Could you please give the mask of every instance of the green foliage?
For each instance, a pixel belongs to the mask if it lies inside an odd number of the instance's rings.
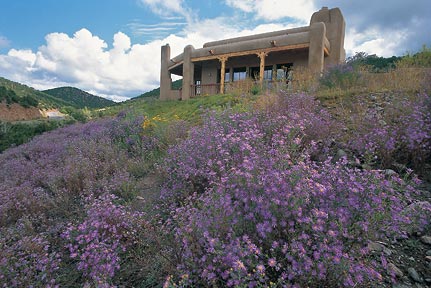
[[[13,123],[5,122],[0,121],[0,153],[10,147],[20,145],[29,141],[35,136],[43,133],[47,131],[50,131],[65,125],[71,121],[60,121],[40,120],[38,121],[34,121]]]
[[[430,68],[431,66],[431,47],[427,47],[425,44],[422,48],[422,50],[414,54],[409,53],[403,57],[402,58],[397,64],[397,66],[404,67],[426,68]]]
[[[6,103],[9,105],[13,103],[17,103],[19,99],[18,98],[14,91],[7,89],[6,87],[0,86],[0,102],[1,102],[6,99]]]
[[[361,76],[357,68],[350,63],[344,63],[327,68],[323,75],[320,79],[320,84],[324,87],[331,89],[346,89],[358,85],[361,79]]]
[[[357,68],[360,66],[366,66],[370,71],[375,72],[386,72],[396,67],[396,63],[401,59],[401,57],[393,56],[388,58],[380,57],[373,55],[369,55],[364,52],[358,52],[353,56],[349,57],[345,62]]]
[[[89,110],[79,109],[71,106],[67,106],[60,109],[60,112],[64,114],[67,114],[77,121],[84,123],[85,122],[88,120],[88,115],[87,117],[88,111]]]
[[[32,96],[28,95],[26,95],[22,97],[18,97],[14,91],[6,88],[7,87],[1,86],[0,87],[0,101],[1,103],[4,99],[6,101],[7,105],[14,104],[12,103],[17,103],[26,108],[35,107],[39,106],[38,105],[38,101]]]
[[[29,95],[27,95],[19,99],[19,104],[24,107],[27,108],[33,107],[37,107],[38,105],[38,101],[33,97]]]
[[[259,85],[254,85],[251,87],[251,91],[250,91],[252,95],[257,95],[261,93],[261,87],[260,89]]]
[[[67,101],[72,106],[76,108],[101,108],[113,105],[116,102],[101,97],[90,94],[77,88],[71,87],[59,87],[61,88],[56,88],[43,91],[43,92],[62,100]]]

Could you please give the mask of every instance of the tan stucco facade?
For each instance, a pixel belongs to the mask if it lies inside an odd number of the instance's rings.
[[[274,80],[278,77],[284,77],[292,66],[299,66],[308,67],[312,72],[321,73],[326,66],[340,63],[345,60],[344,40],[345,30],[345,20],[339,8],[330,9],[324,7],[312,15],[309,26],[216,41],[204,44],[202,48],[196,49],[191,45],[186,46],[183,53],[171,59],[169,44],[161,46],[160,99],[180,99],[184,100],[207,91],[207,94],[224,93],[227,82],[232,82],[246,78],[251,78],[261,83]],[[182,90],[172,90],[172,74],[183,77]]]

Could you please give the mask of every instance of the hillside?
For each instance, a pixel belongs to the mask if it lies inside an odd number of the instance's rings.
[[[96,112],[101,118],[64,127],[35,138],[30,142],[0,153],[0,287],[64,287],[269,287],[430,287],[431,280],[431,96],[428,69],[401,66],[383,73],[370,72],[349,62],[327,70],[321,78],[308,82],[309,78],[298,70],[292,84],[283,90],[268,90],[257,95],[241,91],[230,94],[197,97],[186,101],[164,101],[151,97],[126,102]],[[5,130],[17,128],[0,123],[0,141]]]
[[[20,83],[16,82],[0,77],[0,85],[6,88],[15,92],[18,97],[24,97],[29,96],[37,99],[39,103],[38,107],[42,109],[53,108],[60,108],[66,106],[71,106],[71,103],[65,101],[52,96],[46,93],[37,90]]]
[[[116,102],[97,96],[93,95],[77,88],[71,87],[61,87],[57,88],[42,91],[42,92],[72,104],[73,107],[78,108],[101,108],[112,105]]]
[[[160,95],[160,87],[157,88],[142,94],[127,101],[133,101],[137,99],[148,98],[152,97],[154,98],[158,98]],[[175,89],[179,89],[182,85],[182,79],[180,79],[173,82],[172,83],[172,88]]]

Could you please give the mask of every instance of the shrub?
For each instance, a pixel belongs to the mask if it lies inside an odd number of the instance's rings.
[[[420,51],[414,54],[409,53],[401,58],[399,62],[398,61],[397,66],[402,67],[408,67],[427,68],[431,68],[431,47],[427,47],[425,44]]]
[[[349,63],[344,63],[342,64],[335,65],[331,67],[327,67],[323,74],[323,75],[320,79],[320,84],[325,87],[331,89],[336,89],[334,88],[342,89],[346,89],[355,87],[361,84],[361,75],[355,66]]]
[[[85,124],[76,124],[36,137],[29,143],[4,151],[0,156],[0,256],[0,286],[9,287],[63,285],[79,285],[86,281],[95,285],[98,281],[109,284],[123,282],[118,274],[125,273],[120,269],[126,259],[131,262],[140,255],[129,255],[128,247],[141,246],[135,232],[139,228],[139,236],[146,235],[141,214],[126,208],[141,193],[142,179],[130,173],[130,166],[136,162],[134,151],[127,143],[127,132],[131,138],[143,135],[133,135],[133,131],[142,130],[141,123],[136,127],[131,124],[136,119],[106,119]],[[73,243],[71,251],[80,255],[80,259],[68,257],[64,250],[64,245]],[[130,127],[129,131],[123,130],[115,134],[110,133],[114,127]],[[58,236],[65,231],[69,231],[63,239]],[[92,242],[78,242],[85,238]]]
[[[50,243],[42,236],[36,236],[32,237],[26,236],[17,241],[11,238],[9,239],[3,238],[4,242],[0,242],[0,283],[3,283],[2,287],[27,287],[31,286],[56,287],[55,271],[58,270],[61,261],[60,256],[57,252],[52,251]]]
[[[401,163],[409,166],[419,171],[424,168],[424,164],[428,161],[431,154],[431,98],[426,94],[419,94],[415,96],[409,96],[403,93],[398,94],[388,93],[389,97],[382,103],[379,101],[372,104],[366,102],[364,98],[354,102],[353,109],[349,113],[351,133],[349,134],[347,143],[350,148],[357,152],[358,157],[360,157],[369,164],[376,164],[384,168],[390,168],[393,163]]]
[[[39,106],[38,105],[38,100],[33,97],[29,95],[22,97],[18,100],[18,103],[22,106],[26,108],[35,107]]]
[[[284,101],[290,104],[270,113],[211,114],[202,127],[192,130],[190,138],[169,151],[169,155],[165,162],[165,169],[168,177],[163,192],[164,200],[170,204],[171,216],[168,221],[175,232],[181,255],[178,265],[178,274],[166,282],[195,286],[329,286],[344,286],[351,287],[381,280],[384,263],[373,262],[366,249],[368,241],[388,237],[404,237],[406,232],[400,227],[411,220],[399,214],[410,200],[409,194],[415,190],[396,176],[388,179],[380,171],[364,171],[351,168],[345,158],[334,164],[330,158],[322,163],[311,162],[309,153],[316,136],[325,137],[323,130],[313,136],[313,131],[323,128],[322,110],[309,108],[306,95],[296,95],[291,97],[286,95]],[[330,143],[326,138],[321,143]]]
[[[77,269],[82,271],[84,277],[97,286],[101,286],[109,284],[117,271],[120,269],[121,257],[126,251],[128,247],[134,244],[138,239],[136,238],[137,230],[143,227],[143,217],[141,213],[127,211],[126,207],[114,203],[118,199],[113,195],[103,195],[92,202],[87,209],[87,217],[81,224],[70,224],[62,236],[68,242],[67,247],[70,253],[70,258],[78,260],[77,265]]]

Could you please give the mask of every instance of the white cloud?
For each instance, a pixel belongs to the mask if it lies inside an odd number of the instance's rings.
[[[226,0],[226,4],[234,8],[237,8],[245,12],[249,13],[253,12],[254,8],[255,0]]]
[[[26,62],[28,66],[33,66],[36,60],[36,55],[30,50],[20,50],[12,49],[8,52],[8,56],[16,58],[24,62],[25,64]]]
[[[358,52],[365,52],[368,54],[375,54],[379,56],[385,57],[389,57],[397,54],[399,47],[399,43],[403,41],[407,36],[407,31],[398,30],[396,31],[391,31],[391,33],[385,33],[379,29],[373,28],[360,32],[358,32],[355,28],[351,28],[346,32],[345,45],[346,52],[348,56],[352,56]]]
[[[152,12],[161,16],[168,17],[168,18],[176,15],[180,15],[184,17],[189,20],[191,19],[191,12],[184,4],[184,0],[139,0],[141,4],[142,4],[146,7],[150,8]]]
[[[131,31],[134,36],[148,35],[159,38],[162,38],[162,35],[168,35],[180,27],[186,26],[187,22],[178,22],[180,21],[172,22],[162,22],[155,24],[143,24],[138,21],[133,21],[135,22],[128,23],[127,26]]]
[[[316,8],[313,0],[297,0],[293,1],[283,0],[226,0],[226,4],[232,7],[241,9],[243,11],[249,13],[255,13],[257,17],[266,20],[276,20],[288,17],[297,19],[304,23],[308,22],[313,12],[316,11]]]
[[[159,78],[158,68],[159,62],[154,60],[156,55],[160,54],[161,41],[154,41],[146,45],[136,44],[132,45],[129,37],[120,31],[113,36],[113,48],[109,49],[106,43],[86,29],[81,29],[71,37],[63,33],[51,33],[46,36],[46,44],[34,52],[30,50],[19,50],[11,49],[8,54],[0,56],[0,69],[6,73],[5,77],[14,80],[45,88],[54,87],[61,83],[67,83],[85,90],[95,89],[101,94],[135,96],[153,87]]]

